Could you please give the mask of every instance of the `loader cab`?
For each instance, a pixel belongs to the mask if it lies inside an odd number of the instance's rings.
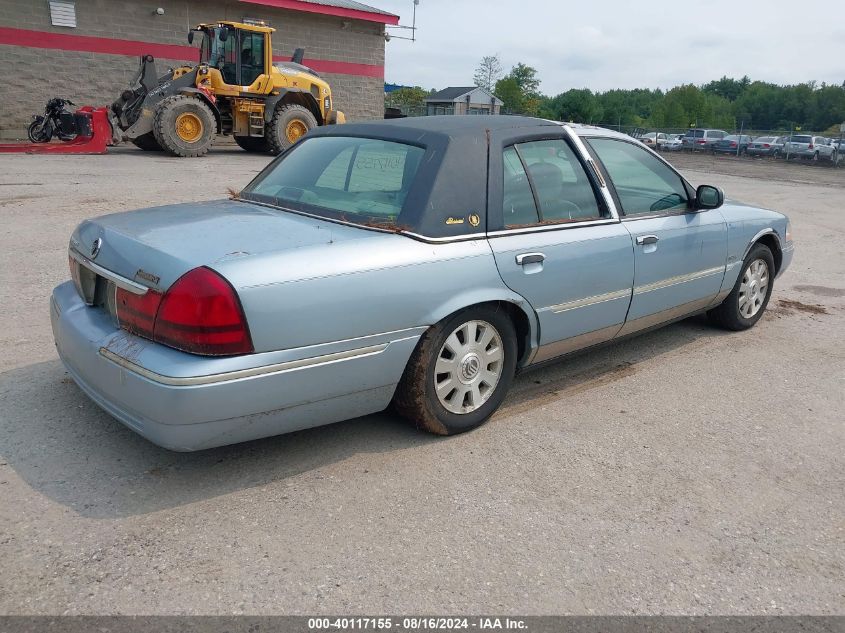
[[[272,55],[270,40],[271,28],[231,23],[221,23],[214,25],[200,25],[196,30],[189,33],[189,41],[193,40],[195,32],[203,35],[200,51],[200,64],[219,71],[221,86],[213,86],[217,89],[229,88],[234,93],[249,92],[262,94],[269,92]],[[212,76],[212,84],[217,83]]]

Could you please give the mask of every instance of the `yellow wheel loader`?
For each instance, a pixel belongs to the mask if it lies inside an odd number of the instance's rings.
[[[205,155],[218,134],[231,135],[239,146],[248,151],[278,154],[292,145],[315,126],[345,122],[343,113],[333,109],[331,87],[316,72],[302,64],[303,49],[297,49],[291,62],[273,62],[271,36],[274,30],[270,27],[232,22],[199,25],[189,32],[188,39],[191,44],[197,35],[202,38],[199,64],[194,67],[180,67],[158,77],[153,56],[143,56],[133,88],[125,91],[108,112],[115,143],[127,140],[144,150],[163,150],[175,156],[190,157]]]

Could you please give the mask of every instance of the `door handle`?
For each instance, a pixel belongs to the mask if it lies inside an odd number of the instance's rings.
[[[636,243],[639,245],[645,245],[657,243],[659,239],[657,235],[642,235],[636,237]]]
[[[523,253],[525,254],[520,254],[515,257],[515,260],[518,265],[525,265],[537,263],[542,263],[545,259],[545,255],[542,253]]]

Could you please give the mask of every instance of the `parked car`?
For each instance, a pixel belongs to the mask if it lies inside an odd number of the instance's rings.
[[[833,158],[834,163],[838,165],[845,160],[845,144],[842,139],[834,139],[831,144],[835,149],[835,154]]]
[[[828,160],[833,161],[835,158],[836,148],[830,144],[829,139],[820,136],[810,135],[792,135],[785,144],[783,151],[787,158],[799,158],[813,160]]]
[[[649,132],[649,133],[644,134],[638,139],[642,142],[653,149],[661,149],[668,139],[668,135],[664,133]]]
[[[683,135],[679,134],[670,134],[662,147],[663,150],[668,151],[679,151],[683,149]]]
[[[103,409],[151,441],[173,450],[195,450],[278,434],[381,411],[389,405],[423,429],[447,436],[484,424],[502,402],[517,371],[703,311],[720,326],[739,331],[754,326],[766,309],[776,277],[788,267],[794,251],[787,218],[779,213],[726,201],[718,188],[702,184],[697,189],[660,157],[630,137],[607,130],[519,117],[414,117],[317,128],[270,164],[234,199],[180,204],[102,216],[79,224],[69,244],[70,278],[53,291],[50,313],[57,350],[71,377]]]
[[[693,151],[710,150],[715,142],[724,138],[728,133],[722,130],[706,129],[695,128],[689,130],[685,135],[683,139],[683,147]]]
[[[750,135],[728,135],[712,144],[712,151],[715,153],[741,154],[746,152],[753,139]]]
[[[772,156],[776,158],[781,157],[784,141],[783,137],[773,136],[762,136],[754,139],[748,147],[746,151],[748,155],[755,156]]]

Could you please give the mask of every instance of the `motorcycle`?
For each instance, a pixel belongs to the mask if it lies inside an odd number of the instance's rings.
[[[66,106],[76,106],[72,101],[61,98],[52,98],[47,103],[43,115],[34,115],[33,120],[27,128],[27,134],[30,141],[34,143],[48,143],[54,135],[63,141],[71,141],[76,137],[78,132],[74,113],[68,110]]]

